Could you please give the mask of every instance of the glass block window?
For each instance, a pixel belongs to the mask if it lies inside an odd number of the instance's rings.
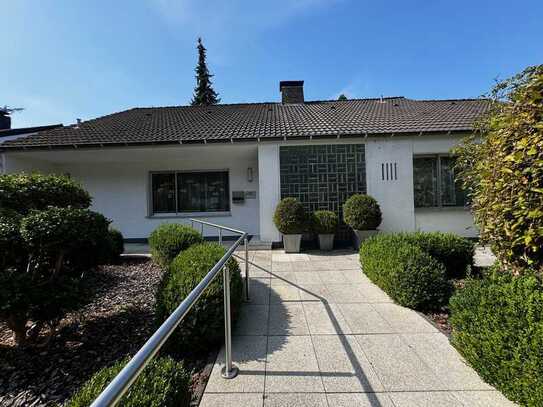
[[[341,220],[343,203],[353,194],[366,192],[365,149],[364,144],[333,144],[326,145],[284,146],[280,147],[280,168],[281,198],[293,197],[302,202],[307,211],[324,210],[330,210],[336,212]],[[350,230],[341,222],[336,238],[340,240],[350,240]]]
[[[413,158],[414,202],[416,208],[423,207],[459,207],[467,205],[466,196],[459,182],[455,181],[454,162],[454,157],[446,156],[422,156]]]
[[[152,214],[168,213],[172,214],[181,213],[208,212],[224,212],[230,210],[229,187],[229,179],[227,171],[216,171],[212,172],[164,172],[151,174],[152,204]]]

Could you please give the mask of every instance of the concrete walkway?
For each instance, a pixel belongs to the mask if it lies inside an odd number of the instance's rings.
[[[287,254],[281,251],[257,251],[251,253],[251,259],[259,267],[251,266],[251,301],[243,306],[233,337],[233,358],[241,373],[235,379],[225,380],[219,375],[225,359],[220,352],[200,406],[359,406],[392,407],[447,406],[493,407],[514,405],[484,382],[465,363],[443,335],[416,312],[394,304],[384,292],[370,282],[361,272],[356,253],[346,252]]]

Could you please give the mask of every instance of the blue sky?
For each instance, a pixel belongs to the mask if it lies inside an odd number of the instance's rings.
[[[306,100],[331,99],[344,92],[350,97],[404,96],[417,99],[477,97],[489,89],[496,77],[505,78],[529,65],[543,63],[543,1],[530,1],[352,0],[275,0],[271,1],[165,0],[15,0],[3,2],[0,23],[2,50],[0,58],[0,105],[24,107],[25,111],[13,115],[13,127],[75,122],[76,118],[88,119],[137,106],[181,105],[189,103],[195,82],[193,70],[196,62],[195,39],[201,35],[208,50],[208,62],[223,103],[279,101],[279,80],[305,79]]]

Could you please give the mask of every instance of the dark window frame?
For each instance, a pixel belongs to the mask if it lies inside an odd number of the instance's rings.
[[[229,169],[207,169],[203,170],[172,170],[150,171],[148,179],[148,216],[155,217],[167,217],[171,216],[180,217],[184,217],[193,216],[194,214],[221,215],[229,215],[231,210],[231,187],[230,173]],[[215,174],[220,173],[226,174],[226,200],[227,208],[226,210],[182,211],[179,210],[179,195],[178,174]],[[173,175],[175,183],[174,189],[175,191],[175,211],[169,212],[155,212],[153,181],[153,175],[168,174]]]
[[[422,209],[435,209],[458,208],[469,208],[469,202],[464,192],[463,202],[462,206],[458,204],[452,205],[443,204],[442,189],[443,178],[442,169],[442,158],[452,159],[456,156],[446,153],[440,154],[419,154],[413,155],[413,178],[414,206],[415,210]],[[436,205],[428,206],[416,206],[415,187],[415,159],[434,159],[436,163],[436,171],[437,175],[436,184]]]

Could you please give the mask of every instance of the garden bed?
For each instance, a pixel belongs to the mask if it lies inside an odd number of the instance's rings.
[[[95,372],[126,355],[133,355],[153,333],[155,326],[153,312],[155,289],[160,279],[162,272],[159,267],[148,259],[126,259],[118,265],[101,266],[96,272],[89,275],[86,283],[94,291],[93,298],[85,307],[74,313],[68,315],[60,323],[57,334],[48,345],[40,348],[18,349],[14,347],[10,332],[5,325],[0,323],[0,405],[24,406],[29,405],[37,406],[54,405],[65,401]],[[185,361],[186,367],[195,372],[193,378],[195,395],[202,391],[207,379],[201,375],[209,361],[205,360]]]

